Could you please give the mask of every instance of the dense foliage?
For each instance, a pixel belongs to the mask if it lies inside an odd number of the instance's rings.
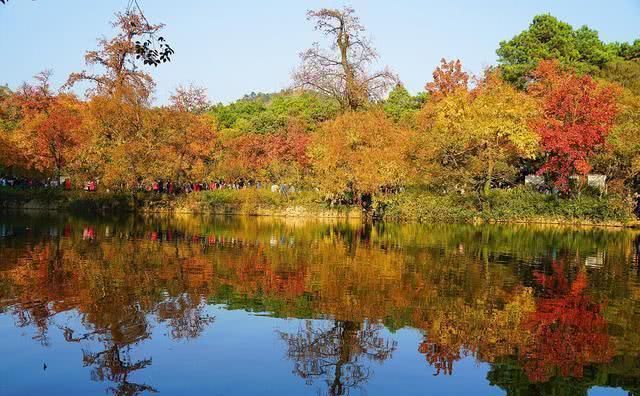
[[[422,93],[413,95],[386,69],[379,73],[368,70],[377,55],[370,42],[362,37],[364,28],[352,9],[310,11],[309,18],[332,42],[326,51],[317,45],[303,54],[301,67],[294,75],[294,86],[277,93],[253,93],[229,104],[210,104],[203,87],[178,87],[167,106],[153,106],[154,80],[137,58],[135,41],[149,29],[158,34],[163,25],[148,26],[141,32],[141,16],[131,12],[116,15],[114,26],[118,31],[113,38],[100,39],[96,50],[88,51],[85,58],[90,71],[73,72],[60,90],[50,86],[47,71],[13,92],[7,87],[0,87],[0,176],[44,178],[70,176],[76,186],[93,179],[104,189],[127,192],[144,189],[157,182],[266,186],[274,184],[293,186],[298,190],[315,190],[329,202],[368,204],[388,201],[389,197],[410,187],[434,194],[472,195],[477,207],[489,208],[491,191],[521,185],[526,175],[544,175],[546,185],[538,189],[568,196],[582,193],[587,173],[606,174],[609,192],[624,198],[636,193],[640,162],[640,43],[605,43],[588,27],[575,28],[549,15],[536,16],[528,29],[498,46],[499,64],[474,77],[465,71],[460,60],[442,60]],[[88,88],[83,99],[67,89],[79,83]],[[357,51],[354,45],[363,47],[367,52]]]

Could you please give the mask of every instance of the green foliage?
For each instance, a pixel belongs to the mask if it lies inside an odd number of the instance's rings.
[[[388,117],[397,122],[413,123],[415,116],[427,99],[427,96],[424,92],[413,97],[402,84],[397,84],[395,88],[390,93],[387,99],[383,104],[383,108]]]
[[[88,212],[109,211],[114,210],[126,212],[134,209],[134,201],[131,195],[105,192],[97,192],[87,193],[81,190],[73,191],[65,191],[54,188],[21,189],[4,187],[0,187],[0,208],[7,207],[11,208],[20,207],[27,207],[48,209],[66,209],[76,212]]]
[[[563,198],[557,195],[540,193],[525,187],[504,190],[493,190],[486,199],[486,204],[481,217],[486,220],[507,221],[520,220],[533,221],[537,219],[544,220],[553,220],[561,222],[619,222],[624,223],[630,221],[633,217],[629,206],[617,196],[610,196],[606,195],[601,197],[596,194],[584,193],[571,198]]]
[[[384,208],[384,218],[425,222],[458,223],[471,222],[478,214],[473,203],[469,201],[466,197],[456,194],[445,195],[422,191],[409,191],[381,201]]]
[[[304,123],[310,129],[314,129],[317,124],[332,118],[338,113],[339,107],[337,103],[331,99],[312,92],[295,92],[285,91],[277,94],[252,94],[228,105],[218,104],[211,109],[211,113],[215,116],[219,129],[232,129],[241,133],[251,132],[261,134],[274,132],[284,127],[294,119]]]
[[[616,60],[606,64],[599,74],[599,76],[609,81],[614,82],[627,89],[636,95],[640,95],[640,60],[631,61],[625,60]]]
[[[636,39],[633,43],[617,43],[613,44],[617,47],[618,54],[626,60],[640,60],[640,39]]]
[[[288,194],[284,194],[272,192],[268,189],[257,189],[252,188],[237,190],[228,189],[207,191],[200,194],[191,194],[187,196],[184,204],[188,207],[207,212],[222,213],[238,213],[254,215],[259,213],[260,210],[273,210],[278,211],[298,207],[302,207],[306,210],[319,210],[326,209],[326,205],[317,193],[308,191],[304,191]]]
[[[13,92],[5,85],[0,87],[0,133],[13,131],[17,126],[19,118],[19,112],[16,106],[12,104],[10,100],[13,94]],[[2,138],[0,135],[0,139]]]
[[[529,28],[520,33],[508,41],[501,41],[497,50],[498,59],[504,74],[505,79],[520,86],[524,85],[527,74],[535,68],[540,60],[549,59],[557,59],[562,64],[571,68],[580,73],[595,73],[607,63],[615,59],[620,51],[620,45],[607,45],[600,40],[598,32],[585,26],[575,29],[570,25],[548,14],[535,16]]]
[[[606,195],[601,197],[596,194],[583,193],[571,198],[563,198],[554,194],[543,194],[525,187],[511,189],[493,190],[480,201],[478,196],[474,194],[463,195],[459,194],[442,195],[426,191],[408,191],[381,202],[384,207],[384,217],[388,219],[398,219],[425,222],[457,223],[470,222],[475,220],[490,221],[556,222],[577,223],[627,223],[633,219],[633,215],[628,204],[615,195]]]
[[[620,183],[627,187],[633,187],[640,173],[640,96],[633,94],[631,90],[625,90],[618,101],[618,114],[615,126],[607,137],[606,150],[602,150],[592,161],[594,169],[599,173],[605,174],[617,184],[616,192],[625,193],[626,188],[621,188]]]

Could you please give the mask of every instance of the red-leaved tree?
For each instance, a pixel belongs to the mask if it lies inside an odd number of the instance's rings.
[[[436,100],[448,95],[459,89],[468,89],[469,78],[469,74],[463,71],[461,62],[460,60],[450,61],[446,61],[446,59],[442,58],[441,63],[433,72],[433,81],[426,84],[425,90],[431,94],[432,99]]]
[[[541,138],[541,143],[546,159],[538,174],[548,174],[558,189],[567,193],[569,186],[569,177],[575,174],[585,176],[591,169],[589,159],[604,142],[613,125],[617,111],[616,100],[619,91],[617,87],[609,84],[600,84],[587,75],[581,76],[569,71],[563,71],[557,61],[542,61],[532,74],[533,81],[529,86],[529,92],[540,99],[542,104],[542,114],[532,125]]]

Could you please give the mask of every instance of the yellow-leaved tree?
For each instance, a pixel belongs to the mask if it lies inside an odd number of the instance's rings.
[[[473,92],[473,98],[465,124],[465,129],[469,132],[472,143],[477,149],[477,154],[471,162],[472,172],[484,181],[483,186],[484,194],[488,193],[494,182],[511,182],[517,168],[513,164],[518,158],[531,159],[535,157],[539,149],[539,137],[530,126],[531,121],[535,118],[538,112],[537,101],[503,81],[497,73],[489,72]]]
[[[379,109],[365,112],[348,112],[323,125],[313,139],[310,151],[317,184],[320,189],[335,198],[350,199],[360,202],[365,206],[370,202],[372,195],[383,190],[398,188],[406,182],[410,173],[408,158],[413,132],[398,126]]]
[[[426,163],[420,165],[430,183],[461,190],[470,189],[481,190],[486,194],[494,184],[512,184],[519,171],[517,164],[518,159],[531,159],[537,154],[539,145],[537,136],[529,125],[538,112],[538,106],[535,100],[503,81],[496,72],[487,72],[472,90],[461,87],[436,100],[428,102],[421,112],[421,124],[424,130],[420,140],[417,157]]]
[[[606,174],[608,181],[608,191],[623,193],[631,192],[640,175],[640,96],[629,89],[624,89],[618,100],[619,111],[617,116],[615,125],[607,137],[605,149],[596,156],[593,161],[593,166],[596,172]]]

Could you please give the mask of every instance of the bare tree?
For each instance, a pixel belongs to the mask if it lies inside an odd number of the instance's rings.
[[[170,97],[170,102],[172,107],[180,111],[191,112],[197,114],[201,114],[207,111],[211,105],[207,95],[207,89],[203,87],[199,87],[192,84],[188,86],[178,86],[175,91]]]
[[[387,68],[372,73],[369,68],[378,60],[378,56],[369,39],[365,37],[365,28],[354,13],[354,9],[346,7],[341,10],[335,9],[323,9],[308,12],[307,19],[315,23],[315,29],[323,33],[333,42],[328,49],[321,48],[318,43],[314,43],[312,47],[300,54],[302,64],[293,76],[295,85],[300,88],[318,91],[336,99],[344,109],[356,110],[371,100],[381,99],[384,94],[397,82],[397,77]]]

